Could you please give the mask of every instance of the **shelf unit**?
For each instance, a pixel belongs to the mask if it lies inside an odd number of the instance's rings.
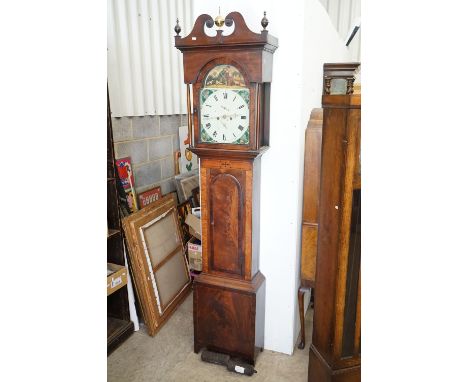
[[[108,227],[107,244],[107,262],[119,265],[125,266],[123,236],[119,211],[119,205],[116,182],[118,181],[113,148],[112,125],[110,110],[109,97],[107,99],[107,223]],[[121,288],[107,297],[107,349],[108,355],[113,351],[131,335],[134,331],[134,327],[133,323],[130,319],[127,285]]]

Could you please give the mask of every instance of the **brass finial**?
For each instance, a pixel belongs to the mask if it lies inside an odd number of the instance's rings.
[[[181,28],[179,24],[179,20],[177,17],[176,26],[174,28],[175,33],[176,31],[177,37],[181,31]]]
[[[261,21],[261,24],[265,31],[269,23],[268,19],[266,17],[266,11],[264,11],[264,16]]]
[[[221,28],[224,24],[225,20],[224,17],[221,16],[220,7],[219,8],[219,13],[218,11],[219,15],[215,18],[215,23],[218,28]]]

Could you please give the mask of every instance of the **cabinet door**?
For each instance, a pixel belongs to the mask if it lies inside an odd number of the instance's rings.
[[[210,247],[209,266],[212,271],[226,273],[243,277],[244,273],[244,258],[243,254],[244,244],[244,234],[243,230],[245,218],[245,171],[238,169],[230,169],[226,171],[215,169],[209,169],[208,191],[209,197],[209,237]]]

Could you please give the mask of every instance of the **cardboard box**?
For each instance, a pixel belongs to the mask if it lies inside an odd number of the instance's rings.
[[[185,223],[188,225],[190,234],[199,240],[201,240],[201,222],[199,218],[194,215],[190,213],[186,216],[185,221]]]
[[[187,242],[188,249],[189,265],[190,269],[198,271],[202,271],[202,246],[200,240],[197,239],[193,237]]]
[[[107,263],[107,296],[108,296],[121,288],[127,284],[127,267],[118,265],[111,263]]]

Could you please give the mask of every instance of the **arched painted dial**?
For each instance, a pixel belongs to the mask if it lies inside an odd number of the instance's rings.
[[[207,88],[202,88],[200,97],[201,105],[200,111],[201,141],[214,143],[249,144],[249,89]]]

